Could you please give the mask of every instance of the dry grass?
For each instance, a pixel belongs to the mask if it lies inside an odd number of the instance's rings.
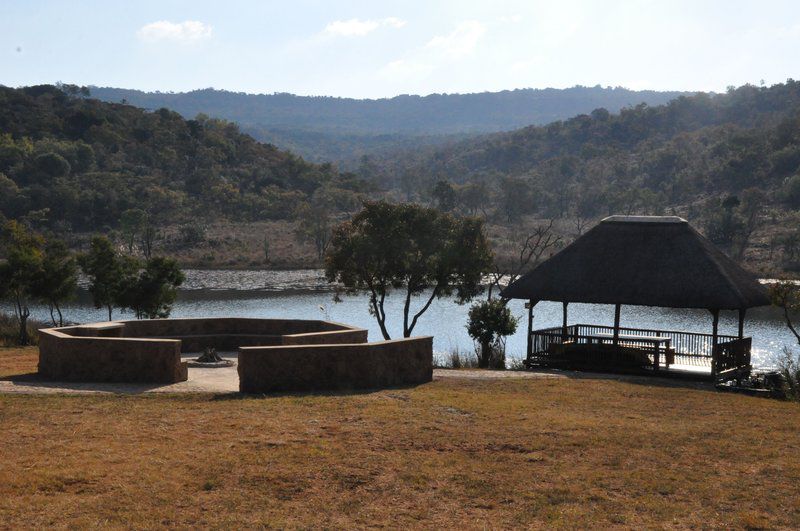
[[[3,527],[87,526],[136,527],[364,527],[368,526],[483,527],[800,527],[800,408],[795,404],[705,391],[591,379],[474,381],[447,379],[414,388],[344,395],[297,395],[256,398],[221,396],[0,396],[0,521]],[[2,373],[28,372],[35,364],[35,351],[0,351]]]

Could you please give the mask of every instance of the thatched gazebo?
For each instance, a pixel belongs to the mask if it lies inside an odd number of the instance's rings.
[[[529,300],[527,365],[565,366],[662,371],[682,365],[697,369],[709,366],[712,378],[739,375],[750,368],[751,338],[744,337],[745,312],[748,308],[770,304],[766,290],[754,277],[725,255],[681,218],[674,216],[612,216],[605,219],[570,245],[504,289],[502,297]],[[703,334],[675,331],[620,328],[620,308],[622,304],[678,308],[708,309],[712,315],[712,334]],[[609,304],[615,305],[614,327],[567,323],[569,302]],[[555,301],[563,303],[563,327],[533,331],[533,306],[540,301]],[[737,336],[718,335],[719,310],[738,310],[739,327]]]

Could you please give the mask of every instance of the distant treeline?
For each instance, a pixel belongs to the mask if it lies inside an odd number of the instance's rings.
[[[603,107],[613,112],[642,103],[657,106],[685,93],[676,92],[634,91],[622,88],[576,87],[565,89],[527,89],[469,94],[434,94],[426,96],[404,95],[386,99],[360,100],[347,98],[298,96],[290,94],[249,94],[207,89],[183,93],[149,93],[126,89],[91,87],[92,95],[102,100],[118,103],[122,101],[151,110],[165,107],[178,112],[188,119],[200,113],[236,122],[242,129],[258,139],[295,152],[312,161],[348,161],[376,151],[441,143],[453,136],[510,130],[534,124],[545,124]]]

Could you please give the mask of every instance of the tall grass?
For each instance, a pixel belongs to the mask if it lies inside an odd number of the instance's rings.
[[[5,347],[17,346],[19,343],[19,323],[16,317],[4,313],[0,313],[0,346]],[[27,325],[29,338],[32,345],[38,344],[38,329],[43,328],[48,326],[43,323],[29,319]]]
[[[434,358],[434,367],[439,368],[461,369],[464,368],[478,368],[478,361],[477,357],[474,353],[462,352],[457,346],[446,353],[437,353]]]
[[[787,347],[784,347],[784,356],[779,365],[779,370],[783,378],[783,391],[787,399],[795,401],[800,401],[800,354],[795,354],[794,351]]]

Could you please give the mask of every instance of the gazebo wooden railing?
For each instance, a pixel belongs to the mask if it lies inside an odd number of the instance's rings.
[[[655,371],[666,370],[676,366],[704,373],[707,367],[709,377],[713,374],[719,376],[728,371],[734,371],[749,367],[751,339],[718,334],[715,351],[713,334],[666,330],[620,327],[615,344],[614,327],[598,325],[575,324],[564,327],[556,327],[531,331],[526,366],[531,367],[551,367],[576,365],[602,367],[620,367],[650,369]]]

